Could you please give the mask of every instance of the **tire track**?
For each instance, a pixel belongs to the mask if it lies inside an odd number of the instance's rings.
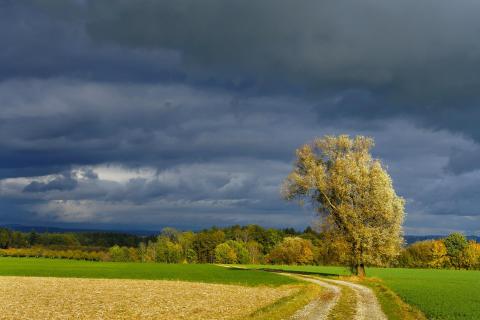
[[[290,274],[281,273],[284,275],[296,278],[302,280],[310,282],[318,285],[326,289],[326,292],[324,293],[318,298],[314,300],[301,309],[296,312],[289,320],[326,320],[329,314],[332,309],[337,303],[341,295],[341,288],[335,285],[317,279],[306,277],[298,276],[294,276]]]
[[[308,304],[303,308],[297,311],[290,319],[293,320],[326,320],[334,306],[336,305],[340,298],[342,293],[341,288],[342,286],[350,288],[355,292],[356,298],[355,315],[352,320],[388,320],[382,309],[373,291],[369,288],[365,286],[342,280],[324,279],[281,273],[281,274],[310,282],[321,286],[327,290],[325,294]]]
[[[345,286],[350,288],[355,291],[357,299],[356,312],[354,320],[388,320],[382,309],[373,291],[369,288],[362,285],[357,284],[350,282],[341,280],[337,280],[325,279],[325,281],[335,284]]]

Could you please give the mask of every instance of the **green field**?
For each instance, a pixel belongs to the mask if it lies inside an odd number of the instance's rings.
[[[394,291],[406,302],[417,307],[424,312],[429,319],[480,319],[480,271],[450,270],[424,269],[382,268],[369,268],[367,271],[367,276],[374,277],[382,279],[385,284]],[[320,266],[247,266],[250,268],[267,268],[335,275],[346,275],[350,274],[348,269],[342,267]]]
[[[480,319],[480,271],[450,270],[414,269],[383,269],[369,269],[369,275],[383,279],[386,285],[396,292],[405,302],[416,306],[424,312],[429,319]]]
[[[294,279],[262,271],[234,269],[225,268],[213,265],[201,264],[167,264],[143,263],[97,262],[55,259],[33,258],[10,258],[0,257],[0,276],[30,276],[53,277],[94,278],[121,279],[179,280],[185,281],[248,285],[255,286],[263,285],[270,286],[276,286],[299,282]]]

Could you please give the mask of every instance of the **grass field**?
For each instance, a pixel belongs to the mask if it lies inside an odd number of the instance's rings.
[[[480,271],[450,270],[412,269],[379,269],[368,269],[370,276],[381,278],[385,283],[389,287],[399,295],[406,302],[419,308],[426,314],[429,319],[480,319]]]
[[[424,312],[429,319],[480,319],[480,271],[450,270],[422,269],[382,268],[369,268],[367,271],[367,276],[382,279],[385,285],[394,291],[407,303],[417,307]],[[268,268],[317,273],[327,275],[350,275],[348,269],[342,267],[320,266],[247,266],[250,268]]]
[[[213,265],[199,264],[194,265],[182,264],[171,264],[100,262],[35,258],[2,258],[0,260],[0,276],[26,276],[49,277],[90,278],[121,279],[177,280],[185,281],[244,285],[251,286],[276,286],[299,283],[294,279],[262,271],[252,270],[229,269]]]

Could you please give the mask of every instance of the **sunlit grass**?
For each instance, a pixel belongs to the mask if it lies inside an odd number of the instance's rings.
[[[480,271],[452,270],[422,269],[388,268],[367,268],[367,276],[381,279],[384,285],[393,290],[402,300],[424,312],[428,319],[480,319]],[[350,275],[348,268],[332,266],[306,266],[250,265],[249,268],[268,269],[279,269],[291,271],[315,273],[326,275]]]
[[[370,276],[377,277],[383,280],[386,285],[394,291],[407,303],[416,306],[425,313],[428,319],[480,319],[480,271],[450,270],[423,269],[379,268],[373,268],[368,270]]]
[[[208,264],[174,264],[140,263],[100,262],[55,259],[33,258],[0,258],[0,276],[26,276],[49,277],[94,278],[121,279],[179,280],[186,281],[245,285],[250,286],[277,286],[298,283],[295,279],[263,271],[253,270],[230,269]]]

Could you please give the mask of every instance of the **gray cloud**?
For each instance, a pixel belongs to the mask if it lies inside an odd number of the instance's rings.
[[[203,91],[180,85],[141,85],[111,84],[58,79],[4,82],[0,87],[4,107],[0,112],[2,153],[24,159],[25,153],[34,154],[27,165],[42,168],[55,176],[47,179],[31,177],[28,183],[10,182],[3,183],[2,199],[22,199],[29,203],[26,208],[37,219],[59,223],[75,223],[126,224],[133,219],[140,225],[159,226],[163,224],[187,225],[195,220],[202,225],[255,222],[264,224],[305,226],[313,217],[311,209],[284,203],[279,196],[279,185],[291,167],[295,148],[316,136],[343,133],[371,135],[376,139],[375,155],[383,159],[393,177],[398,192],[407,199],[408,221],[420,221],[422,216],[434,213],[451,217],[478,217],[480,213],[474,191],[478,173],[474,168],[459,175],[449,172],[453,152],[467,152],[478,147],[475,141],[447,131],[426,129],[404,119],[391,119],[387,122],[374,119],[358,121],[355,117],[331,122],[331,118],[318,119],[314,108],[298,99],[282,96],[240,98],[227,92]],[[67,177],[76,180],[75,188],[59,188],[57,183]],[[128,173],[108,173],[102,166],[120,167]],[[7,162],[14,170],[21,173],[25,162]],[[21,192],[33,185],[41,185],[43,192]],[[33,128],[19,130],[18,123],[28,124],[22,128]],[[57,171],[63,167],[69,171]]]
[[[360,2],[348,1],[235,1],[227,3],[218,0],[198,1],[64,1],[2,1],[0,13],[0,71],[0,215],[2,221],[28,223],[160,227],[166,224],[185,227],[240,223],[304,227],[313,217],[311,210],[282,202],[278,193],[279,184],[291,167],[295,148],[317,136],[343,133],[372,135],[377,143],[374,153],[387,165],[399,194],[407,198],[407,233],[449,232],[454,229],[474,233],[479,231],[479,201],[476,196],[479,178],[480,140],[478,99],[480,46],[476,38],[480,24],[476,16],[479,4],[465,0],[454,3],[445,1]]]
[[[477,144],[467,149],[464,149],[457,147],[453,149],[448,164],[446,168],[448,172],[455,174],[461,174],[477,170],[480,166],[480,149]]]
[[[288,82],[299,82],[315,88],[362,88],[388,92],[398,96],[406,94],[426,98],[429,104],[438,103],[453,96],[456,102],[459,96],[475,97],[479,80],[476,70],[480,64],[480,47],[476,35],[480,27],[476,14],[480,5],[474,1],[462,0],[453,4],[449,1],[377,1],[318,1],[310,0],[293,2],[287,0],[235,1],[226,3],[220,0],[201,2],[190,0],[178,2],[132,1],[92,1],[87,5],[87,25],[90,36],[97,41],[115,43],[127,46],[154,48],[167,48],[180,51],[185,62],[195,68],[233,75],[244,74],[268,81],[280,78]]]
[[[12,78],[39,78],[62,77],[80,78],[92,80],[123,82],[139,81],[143,82],[162,81],[169,82],[182,80],[185,76],[179,65],[179,55],[171,50],[163,50],[159,49],[152,52],[148,50],[138,49],[127,50],[118,46],[99,46],[93,44],[85,29],[85,17],[82,5],[73,0],[60,1],[40,0],[31,0],[27,1],[2,1],[0,13],[0,38],[3,49],[0,53],[0,63],[2,67],[0,74],[0,81]]]
[[[194,161],[223,157],[289,158],[297,144],[297,138],[283,128],[276,128],[275,123],[284,122],[290,130],[297,130],[297,134],[302,136],[315,135],[317,131],[314,127],[316,121],[314,116],[306,120],[312,125],[305,128],[308,134],[295,127],[297,121],[301,121],[304,114],[312,114],[308,105],[298,100],[286,97],[237,98],[227,93],[208,93],[181,85],[114,85],[101,83],[59,80],[42,81],[19,81],[5,82],[0,85],[0,101],[4,107],[0,111],[0,132],[3,137],[0,141],[3,166],[17,168],[36,166],[66,166],[72,164],[92,164],[106,162],[115,162],[118,158],[123,162],[134,163],[140,159],[142,163],[168,163],[184,158]],[[293,117],[291,113],[290,105],[295,105],[300,113]],[[283,141],[283,146],[272,142],[272,134]]]
[[[52,180],[47,182],[43,182],[33,181],[23,188],[23,192],[29,192],[33,193],[44,192],[55,190],[62,191],[75,189],[78,183],[77,180],[70,175],[61,175],[57,177]]]
[[[301,88],[301,95],[310,97],[314,105],[321,95],[339,95],[329,105],[321,104],[317,111],[320,119],[327,114],[333,119],[347,117],[388,119],[394,117],[405,117],[433,129],[447,129],[465,134],[480,142],[480,131],[475,121],[480,115],[478,89],[480,78],[477,71],[480,66],[480,45],[476,36],[480,26],[477,16],[480,4],[469,0],[462,0],[454,4],[449,1],[369,1],[302,1],[298,2],[265,0],[252,2],[242,1],[225,2],[218,0],[203,2],[190,0],[181,2],[117,1],[113,7],[110,1],[93,1],[88,3],[86,17],[88,34],[97,43],[122,45],[127,48],[170,49],[179,53],[188,78],[215,79],[225,86],[225,81],[249,83],[261,92],[275,87],[280,91],[296,92],[294,88]]]

